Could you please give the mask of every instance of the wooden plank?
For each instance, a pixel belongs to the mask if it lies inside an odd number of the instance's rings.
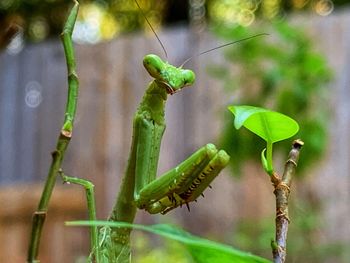
[[[82,219],[86,219],[86,204],[84,191],[81,188],[72,186],[73,187],[57,187],[53,193],[41,243],[41,249],[42,253],[40,256],[43,262],[74,262],[74,259],[81,255],[87,254],[88,240],[88,228],[69,228],[64,226],[65,221]],[[0,188],[0,241],[3,245],[0,249],[0,262],[24,262],[26,258],[27,248],[32,214],[36,206],[42,191],[42,185],[18,185],[10,187],[4,187]]]
[[[0,220],[10,220],[14,218],[17,220],[26,220],[31,217],[31,215],[35,208],[40,197],[42,189],[42,185],[19,185],[15,186],[0,187],[0,203],[2,204],[0,207]],[[50,210],[55,211],[59,211],[55,213],[62,213],[72,211],[86,211],[81,207],[86,207],[84,190],[77,186],[58,186],[55,190],[50,205]]]
[[[124,72],[123,68],[128,56],[125,51],[127,43],[126,39],[117,39],[105,47],[105,57],[107,61],[108,69],[106,76],[106,123],[105,125],[107,141],[105,156],[106,160],[105,178],[104,187],[105,192],[104,196],[105,200],[104,211],[105,217],[109,214],[114,204],[116,196],[116,193],[119,189],[121,176],[124,172],[127,159],[126,153],[123,147],[125,141],[130,143],[129,138],[125,138],[125,129],[123,124],[124,116],[124,107],[125,101],[122,100],[125,87],[123,85]]]
[[[17,175],[15,171],[15,166],[17,146],[15,135],[15,124],[17,117],[20,113],[19,113],[15,103],[17,94],[19,74],[19,63],[18,56],[13,56],[3,53],[0,66],[1,85],[0,90],[1,94],[0,113],[1,126],[0,133],[0,171],[1,169],[0,179],[2,184],[8,184],[17,180]]]
[[[21,115],[16,117],[18,121],[16,127],[15,135],[18,142],[16,157],[16,162],[22,165],[16,165],[17,169],[16,171],[18,179],[21,181],[32,181],[35,177],[35,172],[38,168],[37,166],[39,157],[38,154],[38,142],[35,137],[37,133],[37,113],[38,113],[42,98],[42,89],[41,72],[39,69],[43,68],[40,46],[30,45],[28,48],[23,50],[20,58],[19,81],[17,89],[17,108]],[[32,67],[33,63],[36,67]]]

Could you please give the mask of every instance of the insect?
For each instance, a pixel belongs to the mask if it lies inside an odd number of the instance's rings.
[[[168,95],[176,93],[186,86],[193,85],[195,78],[195,74],[190,70],[175,67],[161,60],[158,56],[151,54],[144,57],[143,63],[146,69],[154,79],[150,82],[143,98],[135,114],[133,122],[133,134],[131,150],[124,180],[124,182],[134,184],[134,192],[132,198],[139,209],[144,209],[151,213],[160,213],[164,214],[177,207],[195,200],[210,183],[220,171],[227,163],[229,159],[228,155],[223,151],[218,151],[213,144],[209,144],[200,149],[186,160],[160,177],[156,177],[160,146],[165,127],[164,108]]]
[[[149,84],[133,119],[133,131],[131,147],[127,167],[122,182],[117,200],[109,219],[113,221],[133,222],[137,209],[143,209],[152,214],[160,213],[164,214],[180,206],[185,205],[189,208],[189,203],[196,200],[210,184],[219,173],[229,162],[229,157],[224,150],[217,150],[213,144],[208,144],[202,147],[181,163],[161,176],[157,178],[157,169],[161,142],[165,129],[165,115],[164,108],[168,95],[173,95],[185,87],[193,84],[195,80],[195,75],[193,71],[186,69],[174,67],[155,55],[151,54],[144,57],[143,64],[150,75],[154,78]],[[100,249],[108,252],[108,258],[116,258],[120,257],[129,258],[130,249],[128,246],[130,238],[130,229],[110,229],[104,227],[103,231],[110,232],[112,243],[105,241]]]

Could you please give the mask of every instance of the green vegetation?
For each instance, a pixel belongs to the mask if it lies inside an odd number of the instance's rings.
[[[246,42],[224,50],[226,63],[222,65],[214,65],[208,69],[211,75],[220,81],[226,93],[231,97],[234,104],[249,105],[271,108],[298,120],[300,127],[299,136],[308,145],[303,151],[303,161],[298,168],[299,171],[305,170],[306,167],[311,168],[315,160],[319,160],[325,149],[327,141],[327,120],[330,110],[327,106],[328,93],[327,86],[331,78],[331,73],[323,56],[316,51],[311,39],[298,27],[289,25],[285,20],[271,24],[261,24],[254,27],[231,27],[222,25],[215,27],[214,32],[220,37],[228,41],[241,38],[245,36],[263,32],[269,32],[270,36]],[[231,167],[236,175],[244,161],[256,156],[257,148],[263,148],[263,142],[256,137],[250,136],[246,130],[241,130],[236,133],[232,134],[233,121],[229,113],[225,118],[225,125],[221,142],[223,147],[231,156]],[[276,146],[277,151],[289,149],[288,142],[283,142]]]

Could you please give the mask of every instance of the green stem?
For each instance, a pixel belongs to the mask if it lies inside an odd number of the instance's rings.
[[[92,221],[96,221],[96,210],[94,192],[94,186],[90,181],[83,179],[69,176],[65,175],[62,171],[59,171],[63,181],[69,183],[77,184],[82,186],[85,188],[86,192],[87,203],[89,216],[89,220]],[[95,259],[97,263],[98,262],[100,258],[98,243],[98,231],[97,226],[92,226],[91,229],[90,241],[91,243],[91,251],[93,251],[95,255]]]
[[[68,73],[68,81],[69,87],[68,94],[68,98],[66,106],[65,117],[64,124],[62,130],[68,133],[69,138],[71,136],[76,109],[77,100],[79,83],[78,78],[76,72],[76,66],[72,38],[72,34],[78,12],[79,5],[76,0],[74,7],[73,7],[65,25],[63,31],[61,35],[61,39],[63,44],[66,60]]]
[[[33,213],[32,229],[29,248],[28,253],[28,257],[27,259],[29,263],[40,262],[37,260],[38,254],[41,234],[44,222],[46,217],[48,206],[49,201],[54,187],[58,171],[61,165],[64,153],[68,145],[70,138],[65,137],[63,134],[60,134],[56,148],[56,149],[52,154],[52,161],[44,188],[42,194],[37,210]]]
[[[267,167],[267,171],[269,175],[272,175],[274,169],[273,168],[273,160],[272,156],[273,152],[273,143],[268,141],[267,144],[266,151]]]
[[[75,70],[75,57],[71,37],[78,11],[79,4],[75,0],[75,4],[71,11],[63,30],[62,37],[62,41],[64,48],[68,72],[68,95],[65,114],[65,120],[58,139],[55,151],[52,154],[52,160],[44,188],[41,197],[37,210],[33,213],[32,228],[27,258],[27,263],[35,263],[39,262],[38,258],[41,234],[47,213],[48,207],[56,180],[58,172],[61,166],[64,156],[72,135],[73,125],[76,110],[78,91],[78,79]]]

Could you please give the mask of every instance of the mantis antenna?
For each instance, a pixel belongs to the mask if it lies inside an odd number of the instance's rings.
[[[218,49],[231,45],[241,42],[257,37],[266,35],[270,35],[266,33],[261,33],[252,36],[241,39],[231,42],[215,47],[199,53],[195,55],[190,57],[183,62],[180,67],[181,68],[189,61],[195,57],[197,57],[201,55],[205,54]]]
[[[167,51],[166,50],[162,42],[154,29],[146,16],[142,9],[137,1],[138,0],[135,0],[135,2],[140,10],[141,12],[141,13],[145,19],[151,30],[153,32],[161,46],[165,54],[166,59],[168,59]]]

